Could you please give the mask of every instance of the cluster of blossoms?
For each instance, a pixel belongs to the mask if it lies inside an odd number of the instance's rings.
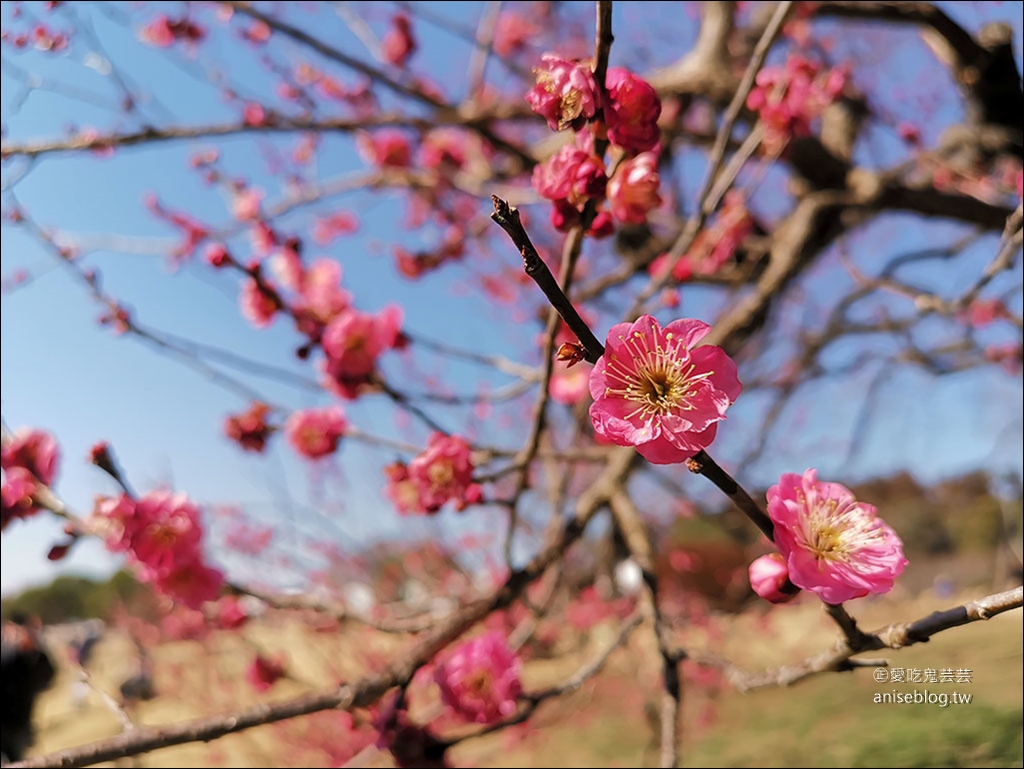
[[[259,328],[270,326],[279,311],[289,309],[299,331],[308,337],[311,345],[319,343],[325,354],[321,367],[326,389],[345,399],[356,399],[372,382],[378,358],[386,350],[402,347],[407,339],[401,334],[403,315],[400,307],[392,304],[374,315],[351,307],[352,295],[341,287],[342,267],[336,261],[325,258],[317,259],[307,266],[302,260],[298,242],[291,238],[269,260],[277,283],[264,276],[261,263],[254,263],[243,269],[250,275],[242,282],[240,302],[243,315]],[[220,268],[234,264],[233,258],[222,245],[214,245],[207,251],[207,259],[212,266]],[[278,240],[271,230],[267,245],[273,247]],[[282,297],[282,289],[294,295],[287,303]]]
[[[591,372],[590,389],[594,401],[590,408],[590,415],[596,434],[616,444],[634,446],[640,454],[653,463],[665,464],[682,462],[710,445],[717,435],[717,423],[725,418],[725,412],[742,391],[735,364],[721,348],[713,345],[695,346],[711,329],[706,323],[692,319],[675,320],[663,328],[654,317],[644,314],[636,322],[616,324],[609,332],[604,353]]]
[[[19,518],[28,518],[40,511],[33,498],[40,485],[49,487],[55,479],[59,456],[58,445],[52,435],[42,430],[18,430],[12,437],[5,436],[0,454],[0,464],[6,476],[0,491],[2,506],[0,510],[0,530],[5,530],[10,522]]]
[[[550,128],[556,131],[571,129],[578,134],[575,141],[535,168],[532,181],[538,193],[553,203],[552,222],[557,229],[564,231],[577,223],[584,204],[589,200],[603,201],[607,195],[611,205],[610,217],[621,223],[644,223],[649,212],[661,204],[657,166],[661,101],[651,85],[625,68],[613,67],[608,70],[606,80],[607,99],[603,99],[588,65],[546,53],[536,71],[537,83],[525,97],[534,112],[546,119]],[[603,159],[594,151],[594,137],[588,125],[625,155],[609,180]],[[600,232],[613,225],[609,220],[600,222]]]
[[[204,563],[202,548],[202,532],[199,509],[183,495],[162,490],[149,493],[136,500],[126,494],[113,498],[99,498],[90,521],[93,528],[101,533],[109,550],[116,552],[127,552],[139,578],[154,585],[160,592],[192,608],[199,608],[204,602],[216,599],[224,581],[223,573]]]
[[[437,512],[449,501],[453,501],[457,510],[463,510],[468,505],[478,503],[482,498],[482,490],[472,479],[473,466],[469,444],[461,437],[435,433],[430,436],[427,448],[413,459],[408,465],[397,461],[384,469],[388,477],[387,494],[401,514],[432,514]]]
[[[518,698],[522,691],[521,674],[522,662],[509,646],[504,635],[497,631],[489,631],[457,646],[435,668],[435,680],[440,688],[442,702],[458,716],[472,723],[488,724],[510,716],[515,712]]]
[[[819,481],[815,469],[809,469],[802,475],[787,472],[767,493],[768,513],[774,525],[774,540],[780,552],[756,559],[750,566],[751,584],[757,594],[774,603],[789,601],[801,589],[812,591],[828,604],[837,604],[873,593],[878,594],[888,592],[907,564],[899,537],[878,515],[875,506],[857,501],[852,492],[841,484]]]
[[[763,145],[768,153],[780,151],[793,136],[810,136],[812,122],[843,93],[850,75],[844,66],[826,70],[821,65],[798,55],[790,55],[782,67],[765,67],[758,74],[755,85],[747,99],[747,107],[758,113],[765,130]]]
[[[695,275],[713,275],[734,256],[744,241],[753,231],[755,222],[747,207],[745,195],[737,190],[730,190],[724,197],[723,203],[714,220],[699,233],[688,251],[676,263],[672,271],[672,277],[675,282],[683,282]],[[667,255],[661,255],[652,262],[649,268],[651,275],[659,278],[667,268]]]

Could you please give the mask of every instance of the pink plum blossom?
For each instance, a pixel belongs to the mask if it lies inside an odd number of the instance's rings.
[[[545,118],[551,130],[560,131],[569,128],[580,130],[595,113],[599,103],[599,96],[591,69],[583,64],[566,60],[550,53],[542,55],[542,64],[535,69],[536,85],[526,95],[526,99],[535,113]]]
[[[648,213],[661,205],[662,200],[659,194],[660,178],[658,172],[658,159],[654,153],[645,152],[621,163],[608,183],[607,189],[612,215],[618,222],[637,224],[641,224],[647,221]]]
[[[440,687],[443,702],[458,715],[471,722],[480,723],[492,723],[515,712],[518,698],[522,690],[521,677],[521,661],[508,645],[504,635],[497,631],[491,631],[460,644],[435,668],[435,679]]]
[[[767,492],[768,514],[775,525],[774,540],[788,566],[790,580],[796,586],[817,593],[825,603],[836,604],[872,593],[884,593],[889,591],[907,563],[899,537],[878,515],[874,506],[857,501],[851,491],[841,484],[818,481],[816,469],[809,469],[802,475],[787,473]]]
[[[590,389],[594,401],[589,410],[596,434],[618,445],[630,445],[653,464],[667,464],[681,462],[709,446],[716,436],[718,423],[742,391],[735,364],[720,347],[708,345],[696,347],[697,343],[711,328],[697,319],[679,319],[662,328],[655,318],[645,314],[633,323],[618,323],[609,331],[605,351],[591,372]]]
[[[480,489],[472,480],[473,465],[468,444],[461,436],[448,436],[441,433],[433,433],[429,439],[427,448],[413,459],[408,466],[409,477],[416,485],[420,493],[420,505],[428,513],[437,512],[447,501],[454,501],[458,510],[464,509],[467,503],[477,502],[480,498]]]
[[[607,73],[606,84],[609,102],[603,113],[608,129],[608,137],[612,144],[629,151],[644,152],[653,149],[661,139],[658,121],[662,109],[660,100],[652,85],[623,67],[610,67]]]
[[[0,465],[5,471],[17,467],[24,468],[45,485],[51,485],[56,475],[59,457],[59,449],[56,441],[51,434],[41,430],[29,429],[20,429],[9,439],[5,438],[0,455]]]
[[[348,427],[348,423],[340,407],[335,406],[322,409],[312,409],[296,411],[287,420],[285,430],[289,441],[298,453],[310,459],[317,459],[331,454],[335,452]]]
[[[778,553],[771,553],[755,559],[750,565],[749,570],[750,584],[757,595],[772,603],[783,603],[793,599],[797,595],[797,591],[789,579],[789,572],[785,558]]]
[[[602,198],[608,182],[603,161],[590,152],[570,144],[563,147],[545,162],[534,167],[532,182],[535,189],[541,196],[553,201],[566,200],[575,207],[591,198]]]
[[[327,358],[324,365],[328,386],[341,396],[350,399],[356,398],[375,370],[377,358],[384,352],[399,343],[403,314],[400,307],[393,305],[374,315],[350,308],[341,313],[330,322],[323,333],[322,344]]]

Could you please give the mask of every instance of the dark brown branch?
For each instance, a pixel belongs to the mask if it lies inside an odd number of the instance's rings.
[[[521,222],[519,210],[497,196],[492,195],[494,210],[491,217],[508,235],[519,251],[523,259],[525,272],[533,279],[568,326],[575,334],[586,350],[586,360],[595,364],[604,352],[603,346],[580,316],[533,245]]]
[[[690,471],[704,476],[730,498],[739,510],[745,514],[765,535],[770,541],[774,542],[774,526],[771,520],[752,497],[722,468],[715,461],[706,451],[701,451],[685,463]]]

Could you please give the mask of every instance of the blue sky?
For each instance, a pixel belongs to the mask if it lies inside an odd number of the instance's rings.
[[[30,284],[2,297],[0,344],[2,413],[8,425],[41,427],[56,434],[63,454],[57,489],[77,510],[88,511],[96,494],[114,493],[111,481],[85,461],[91,444],[109,440],[136,489],[171,486],[206,504],[238,503],[255,519],[272,524],[298,550],[307,536],[351,547],[379,538],[494,532],[503,522],[499,512],[483,508],[451,520],[399,518],[381,494],[381,466],[397,454],[349,442],[329,466],[309,468],[278,440],[264,457],[244,454],[221,435],[224,415],[244,410],[248,402],[213,385],[200,374],[96,323],[100,309],[66,270],[21,231],[5,224],[0,230],[3,278],[22,267],[34,277]],[[186,162],[195,150],[217,145],[227,166],[279,199],[281,182],[266,171],[266,153],[290,151],[297,136],[167,144],[118,151],[113,158],[63,156],[41,159],[14,188],[14,194],[38,222],[82,238],[119,233],[85,257],[102,275],[103,287],[135,309],[140,323],[312,376],[311,367],[294,359],[297,335],[281,321],[265,332],[252,329],[237,311],[237,280],[194,262],[174,271],[160,254],[174,233],[147,213],[142,201],[152,191],[170,208],[187,210],[216,225],[231,222],[225,200],[214,190],[199,184]],[[910,370],[887,382],[860,451],[848,460],[846,450],[870,370],[850,380],[824,382],[811,386],[777,430],[775,450],[740,477],[765,486],[782,472],[818,465],[823,475],[850,481],[906,467],[926,482],[979,467],[1022,476],[1021,377],[986,369],[940,380]],[[515,254],[501,249],[414,282],[395,276],[389,250],[398,243],[417,251],[438,237],[435,228],[402,229],[403,204],[395,195],[359,193],[327,201],[312,211],[352,210],[361,219],[358,233],[308,253],[337,258],[358,307],[374,311],[393,301],[405,307],[407,327],[423,336],[536,364],[535,324],[525,323],[474,288],[476,277],[515,263]],[[151,97],[135,120],[42,90],[19,104],[20,89],[6,67],[1,77],[5,142],[58,137],[71,125],[127,130],[145,121],[190,125],[236,120],[237,110],[199,76],[197,64],[141,44],[135,36],[139,23],[160,8],[180,13],[180,5],[152,3],[143,16],[81,4],[50,17],[58,29],[70,25],[69,13],[89,19],[109,58]],[[44,558],[61,526],[42,516],[12,525],[0,541],[3,594],[67,571],[105,574],[118,563],[96,543],[82,543],[58,566]],[[612,64],[663,65],[689,46],[694,28],[684,22],[673,37],[662,21],[668,5],[616,3],[616,42]],[[949,242],[953,228],[909,226],[905,218],[880,221],[853,241],[860,267],[912,248]],[[116,100],[119,89],[100,73],[104,62],[73,47],[66,56],[3,53],[15,65]],[[426,390],[431,372],[462,393],[485,381],[498,387],[509,379],[466,364],[441,367],[427,355],[392,356],[383,363],[386,375],[411,390]],[[414,61],[456,97],[465,78],[468,45],[425,21],[415,22],[421,48]],[[252,52],[233,37],[236,24],[211,40],[211,54],[247,94],[275,104],[271,89]],[[406,426],[380,398],[344,405],[353,424],[376,434],[423,443],[427,431]],[[758,398],[734,406],[713,453],[725,464],[739,453],[760,418]],[[318,154],[316,173],[323,180],[363,169],[349,136],[329,136]],[[295,15],[301,24],[360,56],[366,51],[340,20],[322,9]],[[949,10],[972,29],[983,19],[1002,17],[1014,22],[1019,59],[1021,4],[960,3]],[[248,377],[269,400],[296,408],[327,404],[330,397]],[[936,68],[920,42],[911,37],[898,56],[903,84],[935,74]],[[475,427],[490,442],[517,449],[523,419],[508,411]],[[996,243],[988,237],[967,252],[948,280],[966,280],[990,257]],[[680,313],[711,319],[723,299],[710,291],[685,292]],[[832,295],[841,287],[837,254],[828,254],[811,279]],[[482,4],[430,3],[431,11],[474,24]],[[358,4],[379,35],[394,6]],[[882,159],[897,150],[883,130],[860,150]],[[896,117],[912,118],[916,102],[883,88]],[[757,202],[767,216],[783,180],[768,179]],[[702,173],[697,152],[682,165],[692,193]],[[431,410],[452,431],[466,429],[457,411]],[[285,221],[301,232],[309,225],[310,211],[299,211]],[[580,29],[589,36],[592,22],[588,3],[580,5]],[[859,77],[886,77],[884,63],[874,62]],[[301,581],[282,565],[277,582]],[[504,83],[508,74],[493,62],[488,72]],[[5,183],[21,168],[13,162],[4,164]],[[926,139],[941,127],[936,120],[925,125]],[[598,337],[615,318],[601,317]],[[856,37],[838,43],[857,50]],[[5,28],[12,4],[3,2]],[[940,115],[954,119],[954,106]]]

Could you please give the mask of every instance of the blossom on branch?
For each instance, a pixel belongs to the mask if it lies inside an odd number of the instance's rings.
[[[623,162],[619,165],[608,184],[607,190],[612,215],[619,223],[642,224],[646,222],[648,213],[661,205],[662,200],[659,194],[660,181],[657,156],[651,152],[644,152],[629,160]]]
[[[32,499],[39,485],[51,486],[56,475],[59,457],[58,445],[53,436],[45,431],[24,429],[18,431],[11,437],[5,437],[0,455],[0,463],[6,475],[0,493],[0,530],[6,529],[7,525],[16,518],[28,518],[41,510]]]
[[[816,469],[809,469],[802,475],[787,473],[767,492],[768,514],[775,525],[774,539],[788,566],[790,579],[795,586],[817,593],[825,603],[836,604],[873,593],[884,593],[889,591],[907,563],[899,537],[878,515],[874,506],[857,501],[851,491],[841,484],[818,481]]]
[[[644,80],[627,69],[620,67],[612,67],[608,69],[606,81],[609,104],[605,105],[604,116],[608,131],[608,138],[612,144],[628,151],[643,152],[653,149],[661,139],[658,123],[662,108],[661,102],[654,88]]]
[[[323,333],[322,344],[326,357],[323,370],[327,376],[326,385],[331,391],[347,399],[356,399],[375,371],[377,359],[385,351],[397,346],[401,340],[401,328],[403,313],[400,307],[392,305],[375,315],[350,308],[341,313],[329,323]]]
[[[223,573],[204,564],[202,549],[202,532],[199,509],[182,493],[174,494],[166,489],[149,493],[136,500],[126,494],[116,498],[99,498],[90,521],[93,530],[102,535],[109,550],[116,552],[127,552],[141,581],[152,582],[159,591],[192,608],[198,608],[206,601],[215,599],[224,581]]]
[[[655,318],[645,314],[633,323],[618,323],[609,331],[605,351],[591,372],[590,389],[594,401],[589,410],[596,434],[618,445],[634,446],[641,455],[656,465],[681,462],[709,446],[716,437],[717,423],[725,418],[725,412],[742,391],[735,364],[719,346],[694,346],[711,328],[697,319],[679,319],[662,328]]]
[[[599,103],[599,96],[591,68],[585,64],[569,61],[554,54],[543,54],[541,65],[535,68],[536,84],[524,97],[534,112],[546,119],[551,130],[560,131],[569,128],[578,131],[594,116]]]
[[[427,513],[436,512],[449,501],[454,501],[457,510],[462,510],[469,504],[479,502],[482,490],[472,480],[473,465],[468,444],[461,436],[449,436],[435,431],[429,438],[427,449],[415,457],[409,464],[409,475],[420,491],[420,503]]]
[[[509,646],[503,634],[498,631],[491,631],[474,638],[456,647],[435,669],[435,679],[440,688],[443,702],[459,716],[475,723],[492,723],[513,714],[516,709],[517,699],[522,690],[520,659]]]
[[[293,413],[286,422],[285,429],[289,441],[298,453],[310,459],[317,459],[334,453],[338,446],[348,427],[348,423],[341,408],[336,406],[330,408],[301,410]]]

